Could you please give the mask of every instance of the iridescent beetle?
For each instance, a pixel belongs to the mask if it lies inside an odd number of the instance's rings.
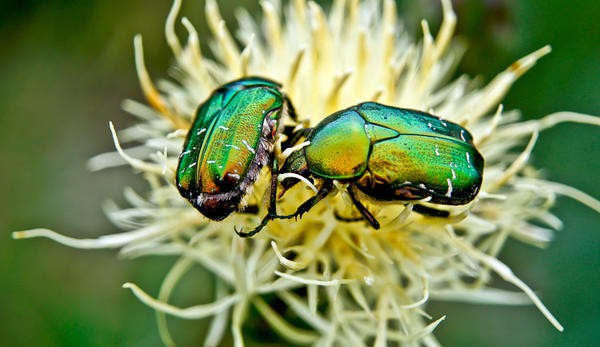
[[[357,197],[357,190],[376,201],[407,201],[424,200],[430,203],[446,205],[461,205],[472,201],[478,193],[481,185],[484,159],[474,146],[471,134],[463,127],[424,112],[387,106],[373,102],[365,102],[329,115],[309,132],[306,139],[310,144],[293,152],[282,165],[280,173],[293,172],[309,179],[318,178],[323,181],[317,194],[306,201],[291,215],[282,216],[275,214],[275,199],[271,200],[269,212],[258,227],[242,236],[250,236],[258,232],[272,219],[297,217],[308,211],[334,189],[334,180],[349,184],[347,190],[353,204],[374,229],[379,229],[380,224]],[[448,216],[447,212],[415,204],[414,211],[436,216]],[[284,189],[280,196],[300,180],[287,178],[281,182]]]
[[[284,113],[295,119],[295,114],[291,102],[281,90],[281,84],[260,77],[249,77],[230,82],[216,89],[198,109],[192,126],[189,131],[180,156],[176,174],[176,183],[181,195],[190,201],[193,206],[205,216],[216,221],[224,219],[237,209],[248,190],[256,180],[263,166],[273,164],[273,150],[275,138],[278,131],[280,118]]]

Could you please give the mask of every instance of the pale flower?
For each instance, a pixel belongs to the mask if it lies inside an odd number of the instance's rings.
[[[140,196],[128,188],[124,193],[131,207],[106,206],[108,217],[125,232],[89,240],[73,239],[42,228],[13,234],[17,239],[43,236],[77,248],[119,248],[121,255],[130,258],[152,255],[176,255],[181,257],[166,276],[157,299],[150,296],[133,283],[124,283],[140,300],[160,312],[188,319],[212,319],[204,344],[217,346],[228,329],[238,347],[243,344],[242,327],[252,306],[283,340],[303,344],[358,346],[368,344],[439,345],[432,332],[445,317],[430,317],[425,310],[429,299],[501,304],[524,304],[532,302],[557,330],[563,329],[533,291],[496,257],[509,237],[540,247],[552,239],[553,231],[562,224],[550,211],[558,194],[571,197],[600,212],[600,202],[575,189],[542,179],[527,161],[540,131],[563,121],[600,125],[600,118],[567,112],[553,114],[538,120],[521,122],[517,111],[505,111],[500,102],[514,81],[551,50],[546,46],[515,62],[485,86],[477,86],[467,75],[448,81],[461,55],[451,45],[456,19],[449,0],[442,1],[444,17],[440,30],[434,39],[426,22],[422,21],[423,40],[416,44],[400,29],[394,0],[334,1],[328,13],[315,3],[298,0],[286,2],[262,1],[262,20],[256,20],[242,9],[238,12],[239,30],[234,39],[221,17],[215,0],[206,0],[206,18],[213,35],[209,45],[214,59],[202,55],[198,34],[187,18],[180,19],[189,36],[183,46],[174,32],[181,0],[175,0],[166,22],[166,38],[176,58],[170,80],[161,80],[155,87],[144,66],[141,37],[135,37],[136,63],[141,84],[150,106],[127,100],[123,108],[140,119],[136,126],[117,132],[110,126],[118,153],[101,154],[90,162],[94,170],[121,164],[126,161],[147,180],[150,190]],[[311,127],[333,112],[367,100],[426,111],[462,125],[472,133],[485,162],[483,189],[474,202],[464,206],[438,206],[450,212],[450,218],[432,218],[411,212],[412,205],[366,203],[383,226],[376,231],[363,222],[344,222],[334,217],[334,210],[352,216],[352,207],[344,193],[332,194],[298,220],[275,220],[253,238],[239,238],[233,227],[253,228],[266,212],[268,173],[266,169],[245,202],[262,206],[259,214],[237,213],[220,222],[209,221],[179,195],[173,181],[178,156],[197,107],[218,86],[241,76],[262,76],[281,82],[302,120]],[[174,307],[168,303],[172,291],[194,265],[205,268],[216,276],[215,300],[185,308]],[[280,211],[291,213],[314,192],[302,184],[289,191],[278,204]],[[513,293],[487,286],[494,274],[521,290]],[[159,315],[159,328],[164,344],[173,345],[163,313]],[[122,150],[120,142],[140,142],[139,146]]]

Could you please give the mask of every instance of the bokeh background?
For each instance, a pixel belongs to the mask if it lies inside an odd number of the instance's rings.
[[[111,119],[119,129],[131,125],[134,119],[119,108],[124,98],[142,100],[134,69],[132,39],[137,32],[143,34],[147,66],[154,78],[165,77],[171,58],[162,30],[171,1],[115,0],[2,0],[0,8],[0,345],[12,346],[160,346],[152,310],[140,303],[121,283],[133,280],[154,295],[174,258],[149,258],[127,261],[117,258],[115,250],[86,251],[68,248],[45,239],[15,241],[10,238],[11,231],[44,226],[76,237],[87,238],[118,232],[103,215],[99,206],[108,198],[121,202],[124,185],[145,191],[144,181],[127,167],[91,173],[85,163],[93,155],[114,149],[107,125]],[[459,73],[479,75],[486,82],[516,59],[544,45],[551,44],[554,50],[516,84],[504,102],[506,109],[520,108],[525,118],[538,118],[555,111],[568,110],[600,115],[600,26],[597,20],[600,10],[597,0],[545,1],[488,0],[484,1],[454,1],[459,21],[459,36],[468,39],[469,47]],[[428,310],[435,318],[447,313],[447,319],[437,330],[437,335],[447,346],[594,346],[600,339],[600,215],[568,198],[560,198],[554,211],[566,224],[546,251],[511,241],[500,256],[527,283],[533,287],[566,328],[565,333],[556,332],[533,306],[518,307],[433,303]],[[548,178],[580,188],[596,198],[600,198],[600,128],[568,124],[543,132],[533,155],[535,166],[545,169]],[[436,0],[399,1],[398,8],[414,38],[420,37],[419,18],[427,18],[434,30],[440,25],[440,6]],[[199,345],[206,322],[170,320],[181,345]],[[202,11],[203,0],[185,0],[183,10],[205,39],[208,32]],[[176,292],[176,303],[199,303],[211,293],[197,292],[202,286],[189,285]],[[235,26],[232,7],[244,6],[255,13],[260,9],[256,1],[235,0],[221,3],[223,15],[230,26]],[[206,274],[199,271],[196,284],[206,280]]]

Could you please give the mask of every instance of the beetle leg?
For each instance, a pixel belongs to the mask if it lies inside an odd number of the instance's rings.
[[[332,180],[325,180],[323,184],[320,188],[316,195],[310,198],[301,205],[293,214],[287,215],[277,215],[276,218],[283,219],[288,219],[301,217],[305,213],[307,212],[320,201],[328,195],[335,187]]]
[[[366,219],[373,228],[377,230],[380,229],[380,224],[376,219],[360,201],[355,197],[353,192],[351,188],[347,190],[351,199],[351,200],[354,205],[365,219]]]
[[[416,204],[412,207],[412,211],[416,212],[423,215],[431,217],[437,217],[446,218],[450,216],[449,212],[444,210],[440,210],[430,207],[422,205]]]
[[[234,231],[241,237],[250,237],[261,231],[270,221],[278,217],[276,213],[277,184],[278,168],[277,160],[275,157],[274,153],[271,153],[270,158],[269,164],[271,171],[271,179],[270,196],[268,210],[267,215],[264,216],[260,224],[249,232],[244,232],[243,229],[238,231],[234,226]]]
[[[345,222],[357,222],[362,221],[365,219],[362,215],[359,217],[345,217],[340,214],[337,210],[334,210],[334,217],[339,220]]]
[[[239,230],[234,225],[234,230],[238,236],[243,237],[250,237],[261,231],[268,223],[269,222],[277,217],[276,215],[269,213],[262,219],[262,220],[260,224],[249,232],[244,232],[243,229]]]

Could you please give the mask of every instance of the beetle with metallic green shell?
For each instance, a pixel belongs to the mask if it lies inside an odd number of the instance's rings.
[[[479,192],[482,180],[484,160],[474,145],[472,135],[461,126],[424,112],[388,106],[373,102],[365,102],[337,112],[327,117],[307,134],[308,145],[291,153],[278,173],[295,173],[309,179],[319,178],[322,182],[317,194],[301,204],[293,214],[281,216],[274,213],[276,203],[274,197],[270,202],[269,212],[258,227],[241,236],[251,236],[258,232],[272,219],[300,217],[334,190],[334,180],[347,184],[347,191],[353,204],[374,229],[379,229],[380,224],[357,197],[358,192],[376,202],[389,201],[409,202],[419,200],[442,205],[463,205],[473,200]],[[414,211],[435,216],[447,216],[448,212],[415,204]],[[280,195],[297,183],[299,179],[287,178],[282,181],[283,190]]]
[[[176,175],[176,184],[181,195],[206,217],[218,221],[225,218],[238,208],[244,196],[256,180],[261,170],[265,165],[272,166],[274,162],[273,151],[275,137],[280,130],[279,121],[282,115],[286,114],[295,120],[295,113],[291,102],[281,89],[281,85],[273,81],[258,77],[247,77],[224,84],[213,92],[204,103],[199,106],[180,155]]]

